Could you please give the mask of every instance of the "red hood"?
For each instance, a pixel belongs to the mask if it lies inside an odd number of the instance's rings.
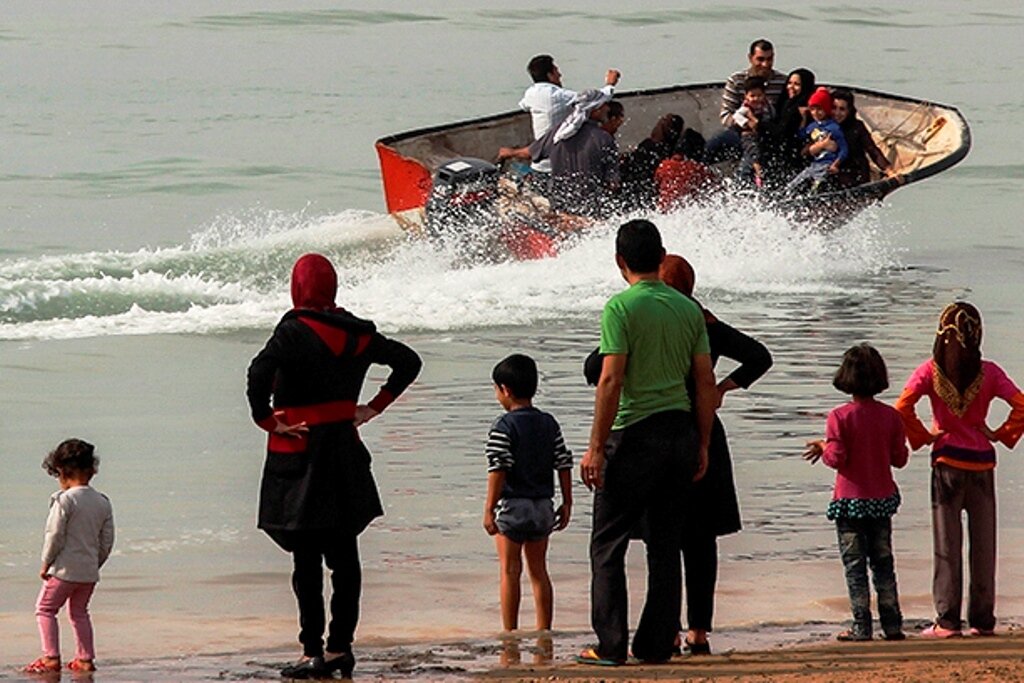
[[[302,256],[297,260],[292,270],[291,287],[292,302],[295,308],[308,309],[318,311],[332,310],[336,308],[335,299],[337,288],[337,275],[333,266],[327,258],[319,254],[311,253]]]

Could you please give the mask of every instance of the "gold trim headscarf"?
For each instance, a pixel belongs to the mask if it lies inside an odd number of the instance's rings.
[[[956,302],[946,306],[940,314],[933,349],[933,385],[937,395],[955,415],[961,418],[979,393],[983,380],[980,346],[982,335],[981,313],[972,305],[966,302]]]

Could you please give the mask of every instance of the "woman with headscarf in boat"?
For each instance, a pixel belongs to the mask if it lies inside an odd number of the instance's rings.
[[[714,421],[709,451],[708,468],[703,478],[693,484],[687,494],[686,511],[682,521],[681,548],[685,572],[687,619],[687,634],[680,644],[693,655],[711,654],[707,636],[712,627],[714,597],[718,566],[717,537],[738,532],[742,527],[728,443],[723,423],[716,414]],[[739,389],[747,389],[770,369],[773,361],[770,352],[763,344],[732,327],[701,306],[707,327],[713,365],[723,356],[738,362],[739,366],[718,383],[719,407],[726,393]],[[687,260],[680,256],[669,253],[665,258],[659,270],[660,279],[691,299],[695,283],[695,272]],[[594,350],[585,361],[584,374],[589,384],[597,384],[603,360],[599,350]],[[687,380],[687,389],[693,395],[692,381]]]
[[[671,157],[684,130],[684,121],[681,116],[674,114],[665,114],[656,123],[649,136],[640,142],[632,152],[625,154],[621,162],[621,196],[625,210],[648,209],[653,208],[658,195],[654,177],[656,169],[662,161]]]
[[[886,177],[896,175],[892,165],[875,143],[864,122],[858,117],[853,92],[841,88],[833,93],[833,117],[842,130],[848,146],[848,157],[840,163],[836,177],[840,187],[847,188],[864,184],[871,180],[869,158]]]
[[[338,277],[330,261],[320,254],[307,254],[296,260],[291,277],[292,308],[284,315],[267,343],[251,362],[248,372],[247,396],[254,422],[270,434],[259,497],[258,527],[293,557],[292,585],[298,602],[302,659],[280,672],[287,678],[329,677],[334,670],[348,676],[356,663],[351,648],[358,617],[361,583],[357,538],[373,519],[384,514],[371,470],[371,458],[356,429],[385,410],[416,378],[422,363],[414,350],[377,332],[372,322],[358,318],[335,304]],[[370,364],[388,365],[392,371],[373,399],[364,405],[357,402]],[[323,593],[323,562],[331,572],[330,621],[324,650],[325,615]]]
[[[895,405],[903,418],[911,449],[931,444],[931,499],[934,549],[933,598],[937,615],[934,623],[920,634],[925,637],[944,638],[961,635],[962,569],[962,513],[968,514],[970,584],[967,616],[972,635],[994,635],[995,624],[996,511],[994,481],[995,456],[994,441],[1012,449],[1024,433],[1024,395],[999,365],[981,357],[982,322],[979,311],[970,303],[958,302],[948,305],[940,314],[931,357],[912,373]],[[987,424],[989,408],[996,397],[1006,401],[1012,409],[1003,424],[993,431]],[[933,420],[932,430],[925,427],[916,414],[915,404],[925,395],[929,399]]]
[[[775,104],[776,117],[772,125],[772,135],[775,151],[770,162],[772,167],[770,174],[775,182],[783,184],[804,167],[805,161],[802,152],[803,143],[798,134],[808,120],[808,99],[817,87],[814,73],[804,68],[799,68],[790,72],[785,87],[779,95]]]

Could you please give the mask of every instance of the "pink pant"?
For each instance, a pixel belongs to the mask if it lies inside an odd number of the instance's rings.
[[[69,605],[69,616],[76,641],[76,658],[91,660],[95,658],[92,626],[88,610],[88,604],[96,584],[92,583],[68,582],[51,576],[44,583],[37,600],[36,613],[44,656],[60,658],[60,644],[57,614],[66,601]]]

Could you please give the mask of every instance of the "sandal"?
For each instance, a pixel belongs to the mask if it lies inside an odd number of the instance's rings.
[[[61,663],[59,658],[47,657],[40,657],[20,670],[25,673],[38,674],[59,673],[61,669]]]
[[[836,640],[842,642],[863,642],[872,640],[871,635],[851,630],[846,630],[836,634]]]
[[[602,657],[596,650],[596,648],[587,648],[581,652],[576,656],[575,661],[580,664],[586,664],[600,666],[607,666],[612,667],[624,665],[624,662],[612,659]]]
[[[89,659],[83,659],[75,658],[67,664],[67,669],[68,669],[74,672],[93,672],[97,670],[93,660]]]

